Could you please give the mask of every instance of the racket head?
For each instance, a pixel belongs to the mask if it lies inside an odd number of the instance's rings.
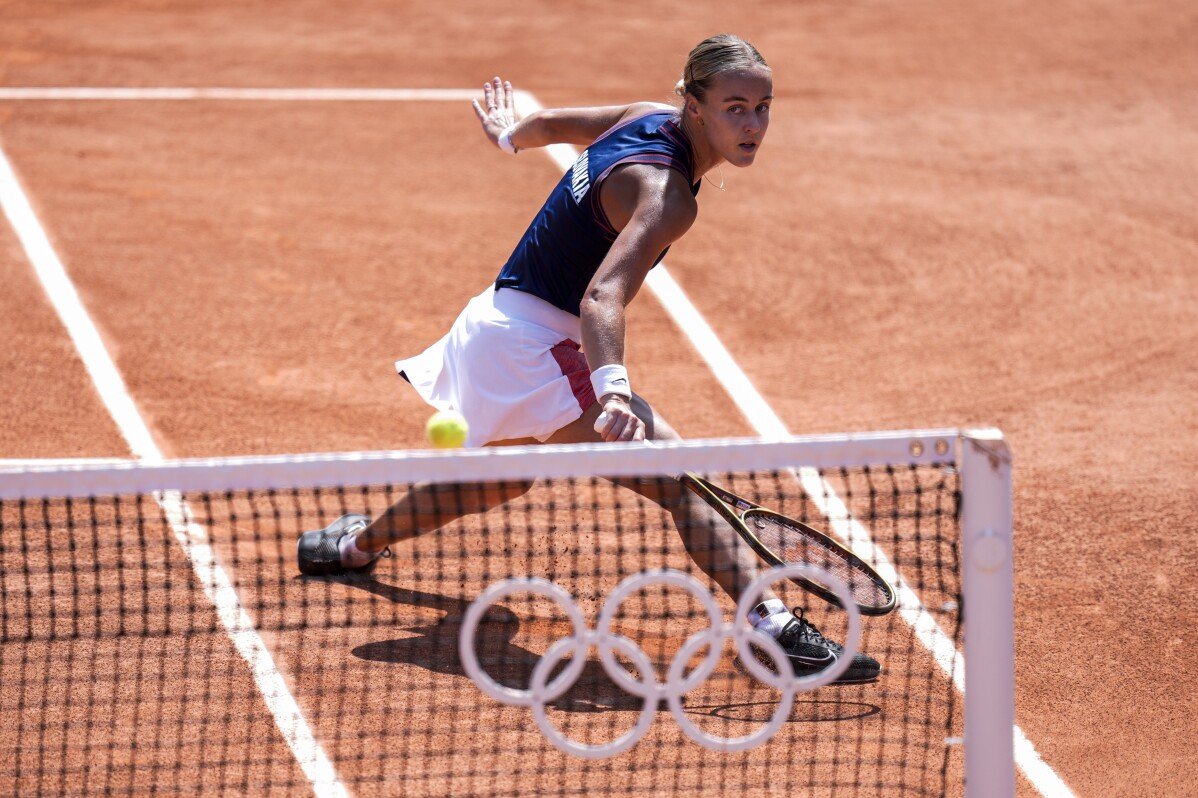
[[[873,567],[828,535],[804,523],[763,507],[693,473],[686,473],[680,477],[682,482],[711,506],[736,530],[762,560],[772,566],[795,564],[812,564],[820,567],[837,577],[848,587],[860,612],[865,615],[878,616],[891,612],[897,604],[897,595],[894,589]],[[796,578],[792,581],[837,607],[841,602],[830,589],[810,580]]]
[[[860,612],[865,615],[878,616],[891,612],[897,604],[897,594],[891,585],[868,563],[824,533],[808,525],[777,512],[762,508],[752,508],[740,514],[743,530],[750,536],[749,543],[760,556],[772,565],[810,564],[825,570],[847,585]],[[804,578],[795,578],[796,583],[834,605],[839,606],[841,602],[828,587]]]

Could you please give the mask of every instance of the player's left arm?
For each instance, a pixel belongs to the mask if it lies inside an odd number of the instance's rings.
[[[543,109],[521,118],[515,108],[515,93],[510,83],[497,77],[484,86],[484,97],[473,101],[473,107],[488,138],[503,149],[521,150],[563,143],[588,146],[609,129],[625,119],[670,107],[662,104],[644,102],[626,105]]]

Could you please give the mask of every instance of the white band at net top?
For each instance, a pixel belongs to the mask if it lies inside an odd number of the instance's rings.
[[[229,490],[298,489],[355,485],[606,476],[676,475],[688,470],[699,473],[780,469],[792,467],[833,468],[887,464],[945,464],[957,461],[959,430],[950,429],[798,436],[782,440],[726,439],[657,442],[652,448],[639,443],[608,443],[506,447],[454,450],[385,451],[188,459],[157,462],[62,462],[23,461],[0,464],[0,500],[39,497],[55,498],[145,494],[165,490],[188,492]],[[991,429],[967,432],[970,438],[999,434]]]

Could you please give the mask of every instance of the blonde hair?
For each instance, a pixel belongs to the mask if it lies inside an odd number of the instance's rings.
[[[682,77],[675,86],[675,94],[684,98],[689,93],[702,102],[717,76],[724,71],[762,66],[769,68],[765,60],[754,46],[740,37],[732,34],[720,34],[705,39],[692,49],[685,64]]]

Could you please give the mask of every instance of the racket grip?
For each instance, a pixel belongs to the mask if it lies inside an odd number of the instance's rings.
[[[609,419],[609,415],[606,411],[602,411],[597,418],[594,425],[594,430],[601,435]]]
[[[605,427],[609,419],[609,415],[606,411],[602,411],[595,421],[594,428],[597,433],[602,434]],[[656,445],[653,441],[646,437],[642,442],[646,446],[652,447]]]

